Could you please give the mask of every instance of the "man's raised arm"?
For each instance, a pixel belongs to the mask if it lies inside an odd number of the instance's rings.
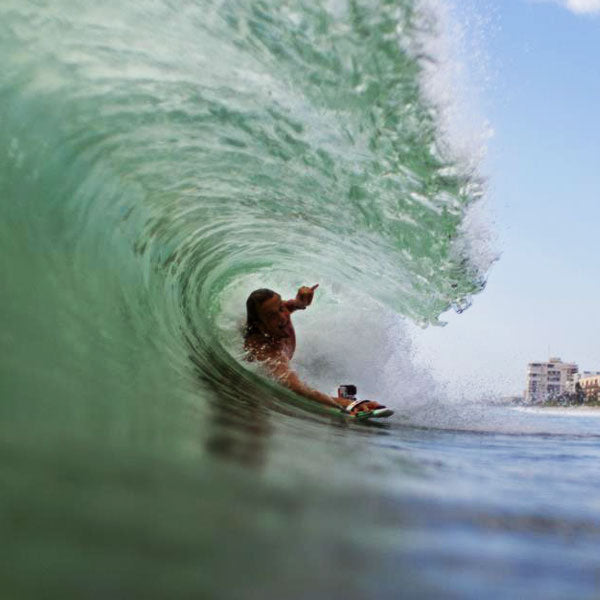
[[[284,302],[285,306],[290,312],[294,312],[296,310],[303,310],[312,303],[314,292],[318,287],[319,283],[311,287],[305,286],[300,287],[295,298]]]

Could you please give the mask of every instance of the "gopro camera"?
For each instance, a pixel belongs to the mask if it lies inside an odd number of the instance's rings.
[[[353,400],[356,398],[357,390],[357,386],[350,384],[340,385],[338,388],[338,397]]]

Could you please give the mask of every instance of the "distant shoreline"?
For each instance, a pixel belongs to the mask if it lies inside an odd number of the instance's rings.
[[[600,416],[600,406],[553,406],[518,406],[512,407],[516,410],[523,412],[552,414],[576,416]]]

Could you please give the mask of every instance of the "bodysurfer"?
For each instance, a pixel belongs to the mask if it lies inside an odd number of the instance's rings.
[[[252,292],[246,302],[247,320],[244,332],[244,347],[248,354],[247,360],[261,362],[274,377],[291,390],[300,395],[323,404],[338,408],[352,415],[385,408],[376,402],[366,400],[360,401],[343,397],[332,397],[311,388],[299,379],[298,375],[290,368],[290,362],[294,354],[296,346],[295,332],[291,320],[291,313],[306,309],[311,303],[318,284],[311,287],[304,286],[300,287],[295,298],[290,300],[282,300],[280,295],[269,289],[259,289]]]

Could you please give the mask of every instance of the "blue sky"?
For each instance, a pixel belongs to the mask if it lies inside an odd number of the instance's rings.
[[[487,289],[474,300],[473,307],[461,315],[445,314],[448,326],[414,333],[419,357],[428,363],[453,394],[475,396],[489,392],[504,395],[522,392],[527,362],[546,359],[550,355],[577,362],[583,370],[600,369],[600,131],[600,0],[487,0],[483,3],[455,4],[456,18],[466,24],[466,36],[476,36],[487,58],[485,72],[492,78],[478,95],[479,106],[494,130],[483,169],[489,180],[488,196],[500,259],[490,272]],[[479,11],[479,20],[463,11]],[[487,22],[483,37],[480,23]],[[478,31],[469,28],[479,23]]]

